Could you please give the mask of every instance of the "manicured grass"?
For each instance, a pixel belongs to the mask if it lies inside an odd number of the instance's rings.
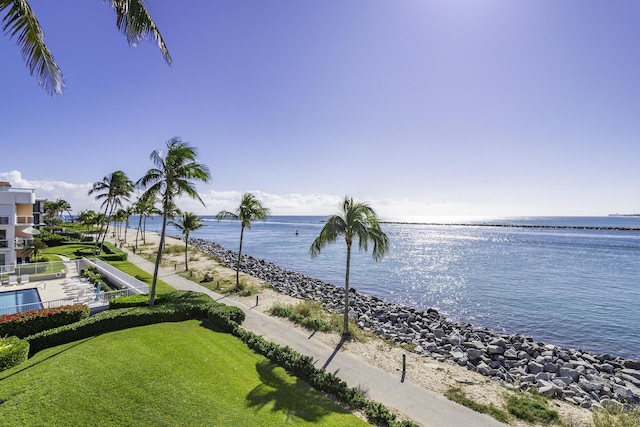
[[[68,258],[72,259],[76,258],[75,252],[80,249],[84,249],[91,248],[93,244],[88,244],[71,244],[55,246],[50,247],[45,251],[49,254],[55,254],[62,255]]]
[[[41,426],[64,425],[129,426],[261,426],[284,425],[360,426],[368,425],[303,383],[285,373],[283,369],[254,353],[233,336],[216,332],[201,326],[199,320],[177,323],[164,323],[105,334],[97,337],[41,351],[22,365],[0,373],[0,424],[5,425],[36,425]]]
[[[109,261],[108,263],[114,267],[138,279],[151,286],[153,277],[152,275],[135,265],[128,261]],[[158,279],[157,284],[156,291],[169,291],[175,289],[164,281]]]
[[[109,264],[138,279],[149,285],[152,283],[152,275],[141,269],[135,265],[128,261],[110,261]],[[75,250],[86,248],[88,245],[76,244],[70,244],[68,245],[64,245],[52,247],[46,251],[50,254],[57,254],[65,256],[68,258],[75,259]],[[157,291],[167,291],[174,290],[174,288],[161,280],[157,280]]]

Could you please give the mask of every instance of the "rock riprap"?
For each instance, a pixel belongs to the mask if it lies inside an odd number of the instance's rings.
[[[537,388],[540,394],[559,397],[585,408],[595,406],[640,404],[640,361],[566,348],[534,341],[533,338],[517,334],[503,334],[484,328],[446,318],[433,309],[423,311],[387,302],[377,297],[363,294],[351,289],[349,315],[363,329],[424,356],[466,367],[514,388],[527,389]],[[344,303],[344,289],[243,254],[240,264],[241,271],[269,283],[276,291],[298,298],[320,302],[328,312],[342,312]],[[237,253],[226,249],[215,243],[199,239],[190,239],[190,243],[198,249],[219,259],[229,268],[236,269]]]

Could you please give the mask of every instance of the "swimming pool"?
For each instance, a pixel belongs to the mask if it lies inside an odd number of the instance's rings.
[[[4,292],[0,292],[0,315],[13,314],[19,312],[43,308],[39,294],[36,288],[31,288],[29,289],[15,290]]]

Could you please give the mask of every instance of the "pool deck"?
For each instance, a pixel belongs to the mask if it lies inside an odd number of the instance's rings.
[[[32,278],[26,283],[20,283],[13,285],[9,285],[5,284],[0,287],[0,293],[4,292],[27,289],[37,289],[42,303],[53,301],[69,299],[71,304],[71,300],[76,300],[83,303],[88,304],[91,309],[99,308],[106,305],[103,303],[93,301],[92,293],[88,293],[79,298],[77,294],[72,290],[63,286],[73,281],[77,281],[80,277],[79,273],[76,266],[76,262],[69,259],[65,260],[66,272],[66,277],[44,280],[32,280]]]

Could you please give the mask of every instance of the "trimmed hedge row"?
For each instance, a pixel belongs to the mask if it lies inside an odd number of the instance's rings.
[[[283,367],[286,371],[308,383],[317,390],[324,392],[332,396],[337,400],[355,410],[363,412],[371,423],[381,426],[398,427],[418,427],[418,425],[408,420],[398,420],[396,414],[392,413],[382,404],[368,399],[359,389],[350,387],[342,380],[323,369],[316,368],[313,363],[313,358],[301,354],[288,347],[284,347],[266,340],[262,337],[244,329],[237,325],[229,325],[234,336],[238,337],[250,348],[269,359],[273,362]]]
[[[2,371],[18,365],[26,361],[29,353],[29,343],[25,340],[12,336],[13,337],[0,338],[0,371]]]
[[[15,336],[21,338],[29,336],[48,329],[54,328],[73,323],[85,318],[89,317],[90,311],[89,306],[82,304],[76,304],[52,308],[32,310],[19,313],[0,316],[0,336]]]
[[[109,301],[109,309],[116,309],[134,307],[141,307],[148,306],[150,297],[148,294],[140,294],[138,295],[134,295],[126,296],[115,298]],[[161,304],[170,301],[171,295],[170,293],[158,293],[155,297],[154,304]]]
[[[135,307],[107,310],[90,317],[71,324],[47,330],[31,335],[26,338],[30,345],[30,354],[32,355],[43,349],[87,338],[108,332],[163,322],[174,322],[195,319],[207,319],[210,308],[222,313],[226,310],[233,312],[240,310],[234,307],[229,307],[214,301],[207,295],[195,292],[176,291],[165,293],[168,302],[148,307]],[[244,319],[244,313],[240,314],[223,314],[219,316],[233,319]],[[129,297],[120,297],[124,299]]]

